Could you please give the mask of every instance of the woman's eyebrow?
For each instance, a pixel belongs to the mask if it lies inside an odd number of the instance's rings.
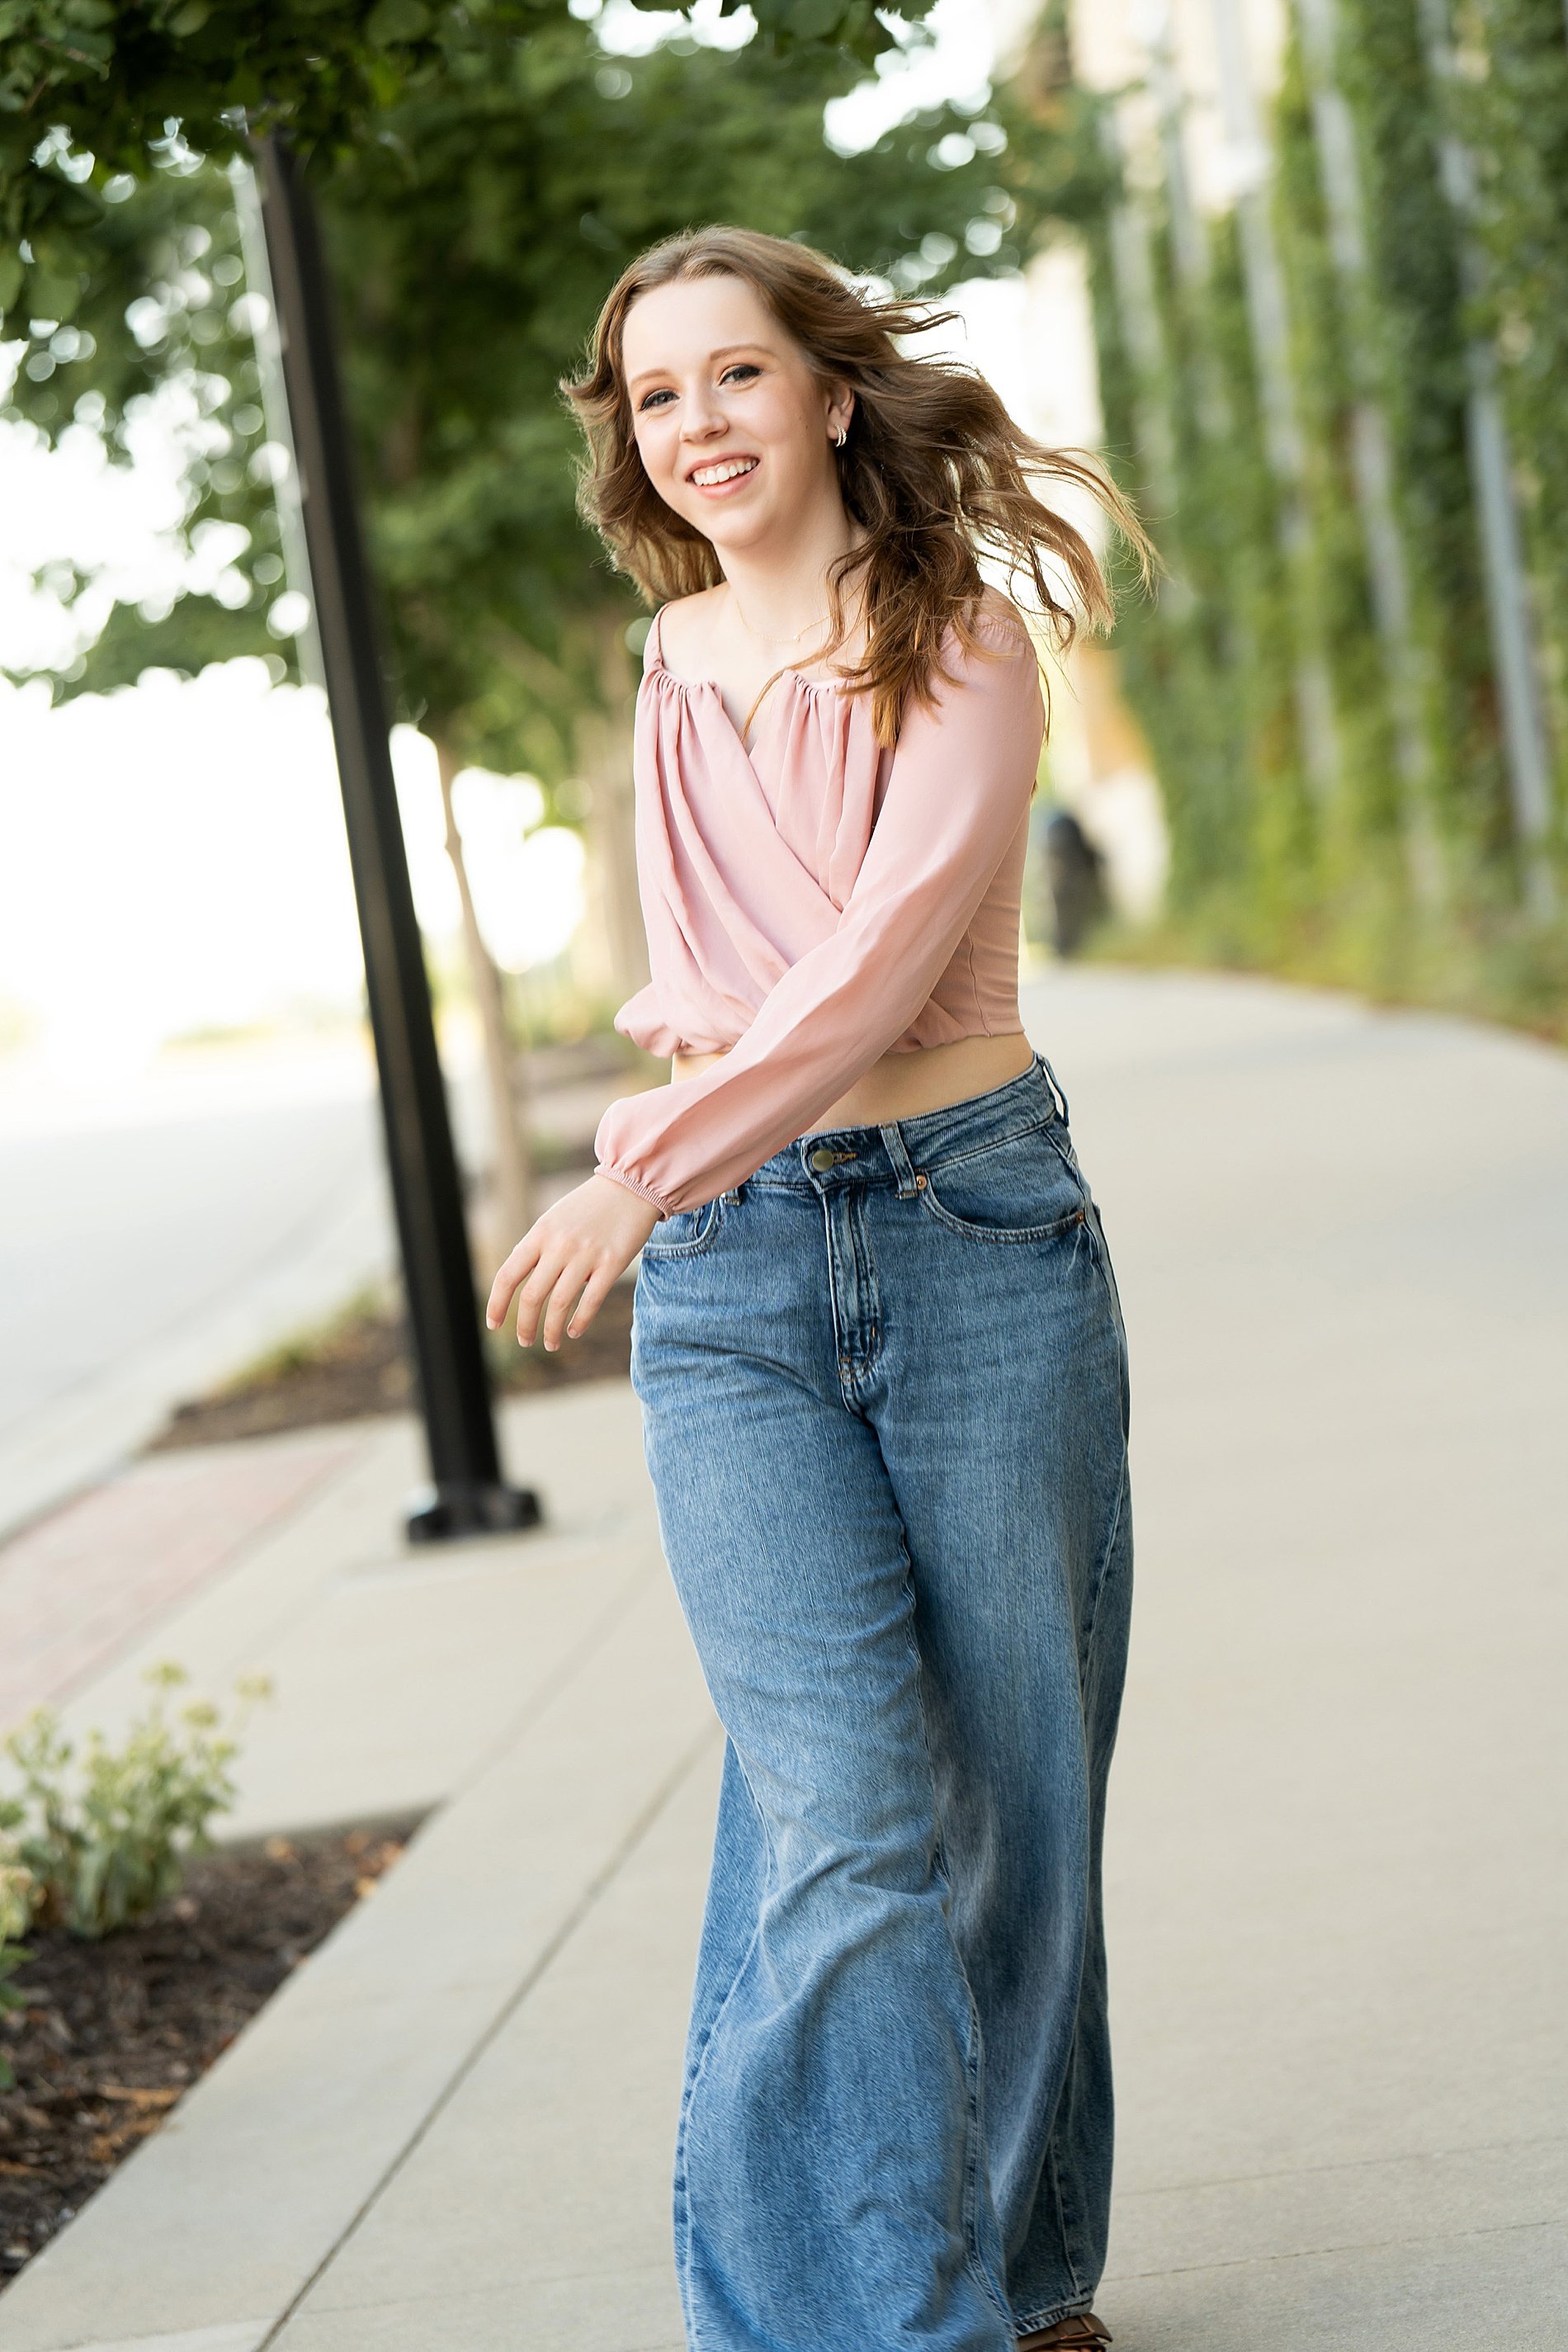
[[[771,347],[760,342],[742,342],[716,348],[707,355],[710,363],[739,352],[760,352],[770,357],[775,355]],[[628,380],[628,390],[652,376],[674,373],[674,370],[662,366],[655,366],[639,372]]]

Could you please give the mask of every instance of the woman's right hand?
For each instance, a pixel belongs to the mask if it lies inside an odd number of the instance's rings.
[[[543,1342],[547,1351],[558,1350],[563,1335],[581,1337],[615,1282],[631,1262],[660,1218],[658,1208],[627,1187],[597,1172],[556,1202],[537,1219],[496,1272],[486,1309],[487,1325],[494,1330],[502,1325],[514,1295],[517,1298],[517,1335],[520,1346],[531,1346],[543,1311]]]

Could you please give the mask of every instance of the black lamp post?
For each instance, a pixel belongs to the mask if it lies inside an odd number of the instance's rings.
[[[354,494],[353,466],[335,358],[330,296],[315,217],[296,159],[279,139],[258,142],[262,220],[279,328],[314,607],[336,752],[363,947],[390,1177],[433,1484],[412,1499],[405,1525],[415,1542],[527,1527],[542,1517],[537,1496],[501,1480],[456,1160],[395,793],[371,585]]]

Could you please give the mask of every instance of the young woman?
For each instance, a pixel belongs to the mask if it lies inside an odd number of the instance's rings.
[[[666,1552],[727,1741],[678,2135],[675,2203],[679,2273],[693,2352],[987,2352],[1110,2340],[1089,2307],[1105,2253],[1112,2127],[1099,1877],[1103,1797],[1123,1675],[1131,1579],[1125,1342],[1106,1245],[1054,1076],[1019,1027],[1019,882],[1045,715],[1035,648],[1011,601],[982,582],[980,551],[1026,575],[1058,646],[1110,601],[1089,545],[1031,487],[1052,477],[1093,489],[1142,549],[1136,523],[1091,467],[1031,443],[972,371],[905,348],[930,318],[866,296],[803,246],[718,227],[668,241],[628,268],[606,300],[574,401],[590,446],[582,501],[616,560],[658,608],[647,640],[636,730],[637,848],[652,974],[616,1026],[672,1064],[671,1084],[612,1103],[596,1131],[596,1173],[538,1219],[494,1278],[492,1327],[517,1294],[520,1341],[581,1331],[640,1246],[631,1363]]]

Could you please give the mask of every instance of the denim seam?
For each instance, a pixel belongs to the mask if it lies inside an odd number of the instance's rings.
[[[681,2287],[693,2352],[697,2352],[700,2338],[692,2279],[692,2237],[689,2183],[687,2161],[688,2127],[690,2110],[720,2026],[735,1999],[748,1966],[759,1946],[767,1893],[776,1881],[776,1859],[770,1827],[737,1745],[736,1762],[761,1827],[767,1855],[767,1873],[752,1930],[731,1983],[706,2030],[691,2063],[682,2094],[676,2134],[676,2165],[681,2210],[681,2242],[679,2251]]]
[[[1117,1338],[1121,1393],[1123,1401],[1122,1427],[1117,1492],[1108,1531],[1096,1565],[1084,1631],[1083,1648],[1086,1678],[1090,1668],[1099,1612],[1108,1570],[1119,1538],[1123,1510],[1130,1496],[1130,1446],[1125,1403],[1129,1384],[1129,1363],[1125,1330],[1114,1286],[1104,1262],[1103,1235],[1097,1244],[1091,1234],[1091,1252],[1098,1275],[1105,1289]],[[1097,1217],[1086,1219],[1086,1230],[1092,1230]]]
[[[1086,1682],[1091,1665],[1094,1641],[1100,1601],[1106,1579],[1120,1535],[1123,1508],[1130,1492],[1130,1456],[1125,1433],[1122,1442],[1116,1498],[1112,1509],[1109,1529],[1096,1565],[1083,1640]]]
[[[884,1352],[881,1312],[869,1237],[865,1216],[865,1191],[863,1187],[858,1199],[852,1192],[847,1205],[847,1217],[857,1279],[863,1300],[870,1304],[875,1311],[861,1329],[866,1349],[860,1365],[853,1377],[856,1387],[874,1374]]]
[[[1038,1133],[1048,1134],[1053,1126],[1058,1124],[1053,1114],[1045,1118],[1032,1120],[1026,1125],[1010,1127],[1005,1134],[989,1136],[983,1140],[938,1159],[924,1160],[920,1164],[930,1172],[961,1164]]]
[[[979,2248],[978,2213],[984,2158],[983,2118],[983,2039],[977,2005],[951,1924],[947,1900],[941,1905],[954,1964],[964,1990],[969,2017],[969,2048],[963,2060],[966,2086],[966,2144],[964,2153],[963,2233],[965,2265],[987,2303],[1011,2328],[1013,2319],[1004,2294],[1000,2296],[987,2273]],[[900,1542],[910,1603],[909,1641],[915,1663],[915,1689],[921,1739],[931,1790],[932,1868],[947,1896],[952,1895],[952,1880],[947,1869],[937,1779],[924,1694],[924,1668],[915,1628],[915,1591],[913,1566],[905,1532],[900,1527]]]
[[[1037,1054],[1038,1065],[1049,1086],[1061,1125],[1070,1124],[1070,1113],[1067,1096],[1047,1057],[1042,1054]]]
[[[962,1237],[990,1244],[1016,1245],[1032,1244],[1060,1238],[1088,1223],[1083,1208],[1047,1225],[1019,1228],[987,1228],[959,1218],[932,1197],[929,1185],[921,1193],[928,1213],[942,1225]]]
[[[880,1126],[879,1132],[897,1181],[897,1196],[900,1200],[913,1197],[915,1191],[915,1171],[905,1144],[901,1130],[897,1121],[889,1121]]]
[[[1071,1147],[1070,1137],[1064,1142],[1060,1121],[1047,1123],[1046,1130],[1047,1139],[1077,1185],[1087,1206],[1090,1201],[1089,1188]]]
[[[1081,1172],[1065,1153],[1053,1129],[1056,1122],[1047,1119],[963,1153],[957,1153],[942,1161],[927,1163],[924,1171],[929,1178],[939,1176],[947,1169],[964,1164],[1006,1142],[1042,1134],[1069,1174],[1080,1196],[1080,1208],[1065,1217],[1043,1225],[1015,1228],[985,1228],[961,1218],[941,1202],[929,1181],[921,1190],[920,1196],[928,1210],[940,1223],[964,1237],[996,1244],[1033,1244],[1059,1237],[1088,1222],[1087,1213],[1092,1206]]]
[[[1130,1433],[1131,1366],[1125,1323],[1114,1274],[1097,1205],[1083,1184],[1089,1213],[1086,1222],[1094,1263],[1104,1286],[1118,1339],[1121,1388],[1124,1454]]]
[[[1092,2295],[1084,2296],[1080,2291],[1073,2301],[1054,2304],[1025,2315],[1011,2319],[1010,2323],[1017,2335],[1026,2335],[1036,2330],[1054,2325],[1058,2320],[1069,2316],[1087,2315],[1092,2307]]]
[[[911,1128],[918,1129],[930,1123],[961,1113],[983,1117],[994,1116],[995,1111],[978,1111],[976,1107],[994,1103],[996,1098],[1016,1089],[1022,1089],[1043,1075],[1037,1058],[1028,1067],[995,1087],[932,1111],[910,1114],[899,1123],[906,1130]],[[1056,1115],[1057,1089],[1052,1096],[1052,1116]]]
[[[1072,2293],[1081,2298],[1085,2294],[1078,2265],[1079,2232],[1069,2221],[1068,2200],[1058,2156],[1053,2144],[1047,2151],[1047,2163],[1058,2215],[1058,2236],[1065,2264],[1072,2282]],[[1081,1969],[1080,1965],[1080,1999],[1081,1995]]]
[[[661,1244],[647,1241],[642,1244],[641,1255],[645,1257],[674,1259],[703,1253],[710,1246],[723,1220],[725,1204],[723,1195],[715,1195],[710,1204],[714,1213],[696,1235],[687,1241]]]

